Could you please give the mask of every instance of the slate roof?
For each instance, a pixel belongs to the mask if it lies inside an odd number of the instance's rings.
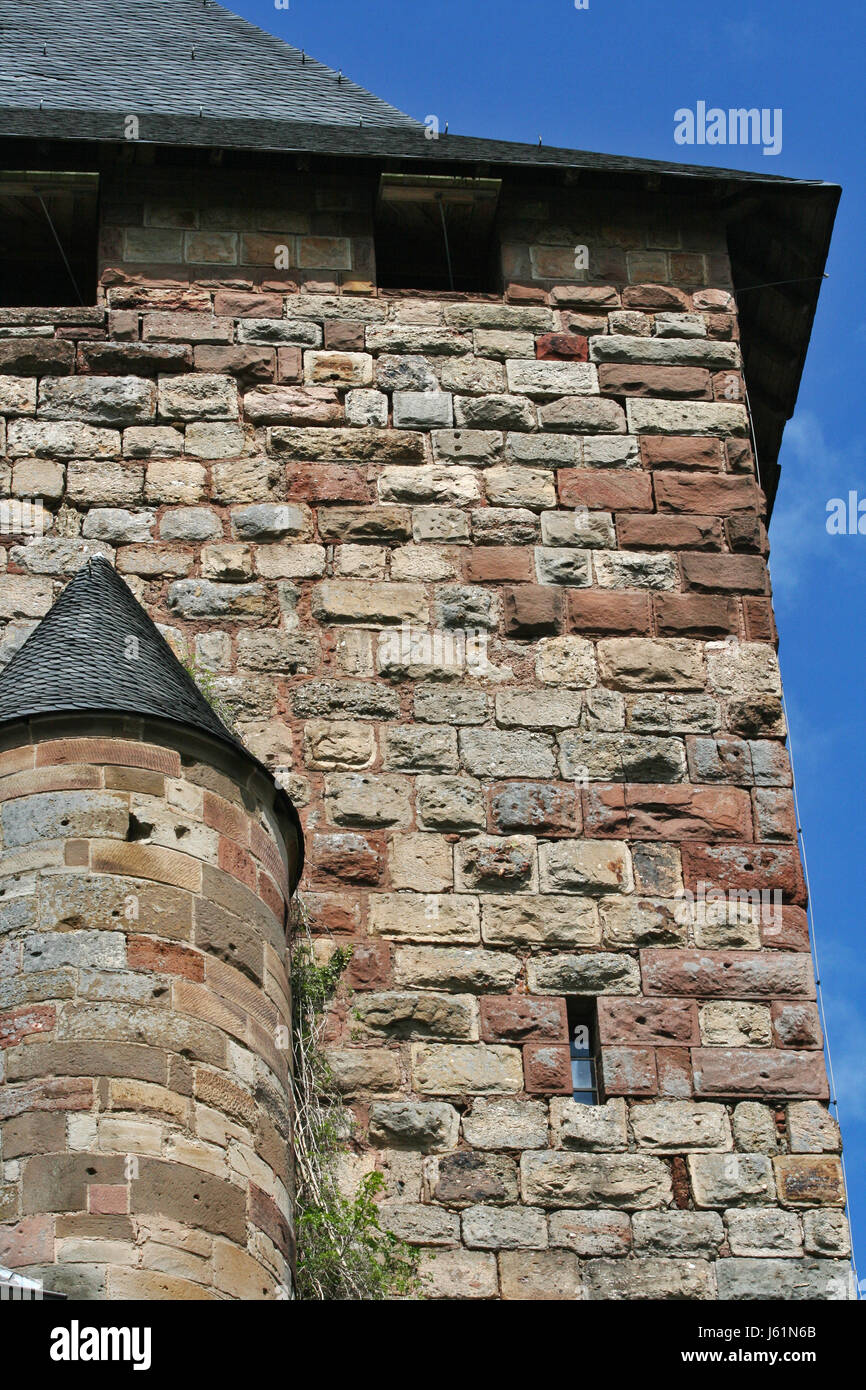
[[[327,125],[418,126],[410,117],[358,85],[211,0],[2,0],[0,7],[0,107],[22,110],[35,108],[132,113],[196,114],[202,106],[208,115],[224,119],[275,119]],[[283,17],[288,31],[292,25],[290,10]]]
[[[93,556],[73,577],[50,610],[0,673],[0,727],[44,714],[107,713],[156,717],[203,733],[230,747],[272,779],[272,774],[223,724],[153,622],[107,559]],[[304,841],[296,807],[281,787],[276,798],[297,832],[298,854],[293,890],[304,866]]]
[[[0,724],[44,713],[106,711],[155,716],[195,728],[237,748],[243,747],[218,717],[144,609],[107,559],[95,556],[79,570],[41,622],[0,673]]]

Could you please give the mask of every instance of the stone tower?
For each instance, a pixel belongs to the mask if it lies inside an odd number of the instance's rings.
[[[295,809],[267,771],[222,726],[153,623],[106,561],[96,557],[82,568],[0,677],[0,795],[4,1077],[0,1088],[6,1209],[17,1208],[13,1265],[75,1298],[265,1298],[290,1295],[293,1252],[290,1094],[287,1075],[290,1003],[286,964],[286,904],[300,872],[301,841]]]
[[[430,129],[212,3],[147,7],[130,27],[126,0],[87,0],[43,14],[8,0],[21,13],[20,83],[3,84],[1,203],[19,276],[0,311],[0,477],[11,504],[40,503],[44,534],[26,534],[23,513],[4,523],[0,653],[13,654],[68,581],[76,604],[105,589],[130,614],[114,565],[149,618],[183,638],[236,713],[240,739],[285,785],[304,820],[308,862],[300,889],[315,931],[355,950],[328,1032],[332,1070],[356,1119],[345,1184],[376,1167],[385,1177],[381,1222],[419,1250],[431,1297],[643,1299],[849,1298],[851,1288],[839,1135],[829,1107],[771,606],[767,535],[783,428],[795,402],[839,191],[824,184],[455,136]],[[86,705],[28,712],[6,677],[0,1024],[3,1057],[0,1263],[50,1272],[93,1296],[260,1295],[285,1279],[291,1250],[284,1061],[273,1027],[285,1018],[281,915],[298,854],[290,805],[167,666],[140,679],[120,651],[69,665],[66,639],[54,653],[60,691],[101,676]],[[47,63],[66,95],[62,120],[44,88]],[[175,54],[164,74],[141,64],[143,50]],[[66,609],[58,605],[30,642],[47,642]],[[40,199],[85,304],[70,290]],[[25,646],[10,668],[39,679]],[[131,705],[105,703],[119,678]]]

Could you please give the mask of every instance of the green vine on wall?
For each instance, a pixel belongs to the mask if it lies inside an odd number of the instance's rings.
[[[340,1191],[337,1173],[338,1158],[347,1151],[353,1118],[341,1100],[323,1050],[322,1037],[327,1006],[335,996],[352,953],[350,948],[336,947],[325,964],[318,963],[304,905],[296,898],[291,906],[293,935],[291,956],[293,1077],[297,1263],[296,1296],[303,1300],[382,1300],[419,1296],[418,1253],[380,1226],[377,1198],[385,1186],[381,1172],[365,1174],[351,1197]]]

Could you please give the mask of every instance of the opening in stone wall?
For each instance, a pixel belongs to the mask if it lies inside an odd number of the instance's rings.
[[[599,1104],[599,1057],[596,1000],[585,997],[573,997],[566,1000],[572,1085],[572,1098],[576,1103],[594,1106]]]
[[[0,171],[0,307],[64,307],[96,304],[98,175],[89,173]]]
[[[382,174],[380,181],[375,220],[376,281],[381,288],[468,293],[490,293],[500,291],[495,225],[501,182],[497,179]]]

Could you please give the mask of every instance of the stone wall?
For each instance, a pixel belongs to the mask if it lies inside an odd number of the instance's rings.
[[[432,1294],[464,1298],[847,1297],[848,1247],[836,1127],[829,1117],[776,657],[761,493],[750,442],[724,232],[698,200],[507,192],[500,219],[506,289],[503,298],[388,295],[296,241],[292,269],[280,278],[242,252],[252,234],[365,237],[363,195],[349,224],[247,208],[237,223],[202,196],[186,213],[162,191],[107,206],[101,308],[52,318],[17,310],[0,314],[0,412],[5,418],[4,490],[48,499],[52,524],[43,541],[10,544],[0,592],[5,651],[13,649],[88,553],[107,554],[174,641],[187,643],[236,711],[248,746],[278,771],[304,816],[308,866],[302,892],[316,931],[355,945],[347,993],[329,1022],[333,1070],[358,1119],[346,1184],[375,1165],[387,1176],[382,1219],[423,1251]],[[597,999],[602,1106],[571,1102],[565,1005],[568,996]],[[701,908],[702,893],[778,892],[784,906],[770,917]],[[197,265],[203,226],[218,227],[227,264]],[[576,246],[587,244],[590,268],[577,269]]]
[[[49,737],[0,752],[0,827],[3,855],[0,888],[0,1140],[4,1167],[0,1193],[0,1262],[75,1298],[146,1299],[289,1298],[293,1255],[289,1102],[287,1068],[290,1016],[284,925],[287,884],[284,854],[271,812],[225,770],[182,754],[164,741],[141,741],[130,727],[130,737]]]

